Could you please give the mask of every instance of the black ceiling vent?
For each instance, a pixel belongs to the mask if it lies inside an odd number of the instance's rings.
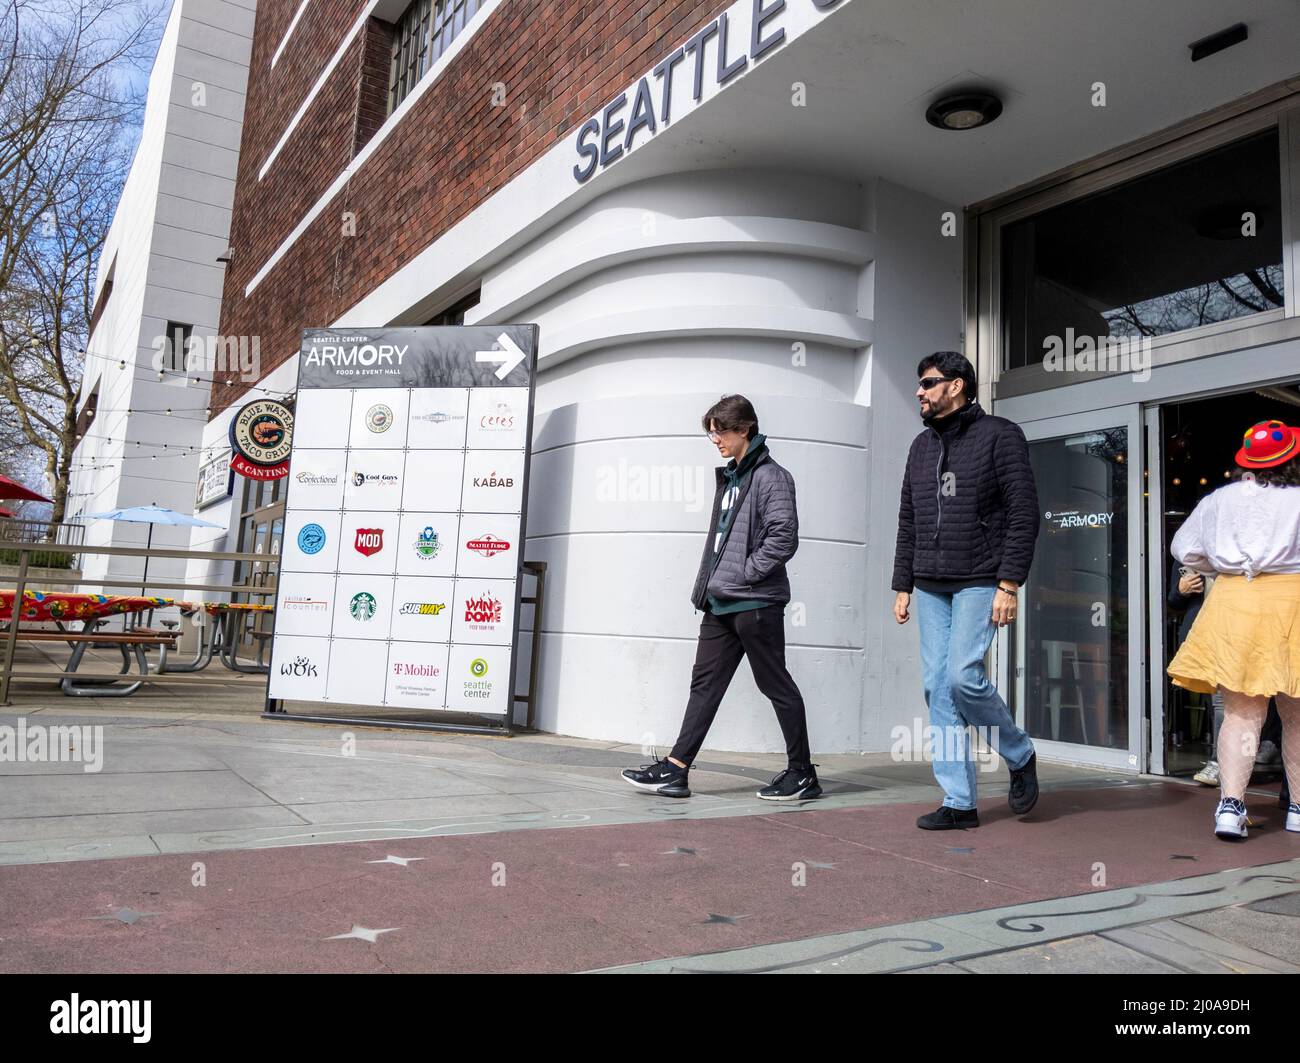
[[[1247,40],[1248,30],[1245,23],[1238,23],[1228,28],[1194,42],[1188,46],[1191,52],[1191,61],[1195,62]]]

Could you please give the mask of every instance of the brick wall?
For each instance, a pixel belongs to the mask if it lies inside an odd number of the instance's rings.
[[[379,46],[378,31],[358,35],[262,182],[257,170],[364,5],[312,0],[274,72],[267,65],[299,0],[264,0],[259,4],[232,224],[233,260],[227,270],[221,317],[223,335],[260,335],[263,373],[295,354],[301,328],[327,325],[507,183],[729,3],[724,0],[508,0],[491,14],[449,66],[248,298],[243,288],[372,133],[376,114],[364,107],[358,121],[357,99],[372,99]],[[243,395],[243,383],[217,380],[211,406],[218,411]],[[506,84],[506,105],[492,107],[492,85]]]

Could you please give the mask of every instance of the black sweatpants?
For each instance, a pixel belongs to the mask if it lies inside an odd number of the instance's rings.
[[[747,657],[759,691],[771,700],[786,742],[789,767],[799,771],[812,768],[804,701],[785,665],[784,605],[776,604],[719,616],[706,611],[701,624],[689,699],[681,730],[670,756],[690,766],[698,753],[742,657]]]

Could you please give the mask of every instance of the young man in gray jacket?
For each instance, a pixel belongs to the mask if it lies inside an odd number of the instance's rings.
[[[709,532],[692,595],[693,605],[704,611],[687,708],[680,734],[668,758],[621,773],[632,786],[668,797],[689,798],[688,773],[742,657],[747,657],[759,690],[772,701],[786,742],[789,767],[756,795],[770,801],[806,800],[822,795],[811,758],[803,698],[785,666],[784,608],[791,595],[785,566],[798,548],[798,525],[793,477],[771,458],[751,402],[738,394],[724,397],[701,418],[704,429],[728,464],[716,470],[717,485]]]

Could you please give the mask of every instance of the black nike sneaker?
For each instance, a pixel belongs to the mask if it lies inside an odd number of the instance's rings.
[[[682,768],[665,758],[639,768],[628,768],[621,773],[623,778],[638,789],[656,793],[662,796],[674,798],[687,798],[691,796],[688,784],[688,768]]]
[[[979,826],[977,809],[961,810],[941,806],[935,812],[919,817],[916,823],[918,828],[928,830],[962,830],[975,828]]]
[[[810,768],[803,770],[787,769],[776,776],[768,786],[756,793],[760,799],[771,801],[798,801],[814,799],[822,796],[823,792],[820,786],[814,768]]]

